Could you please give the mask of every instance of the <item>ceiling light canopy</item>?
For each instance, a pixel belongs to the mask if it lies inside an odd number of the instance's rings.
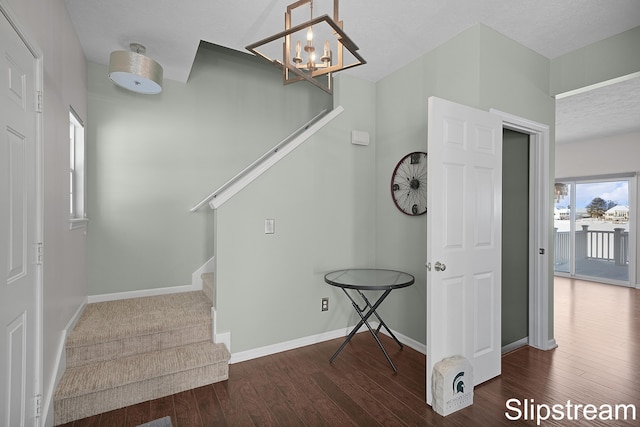
[[[131,91],[143,94],[156,94],[162,92],[163,69],[161,65],[152,59],[144,55],[146,48],[138,43],[130,43],[131,51],[113,51],[110,55],[108,77],[116,84]]]
[[[333,19],[326,14],[313,18],[313,0],[300,0],[288,6],[285,15],[285,30],[255,43],[245,46],[247,50],[267,60],[283,70],[283,84],[288,84],[305,80],[331,94],[333,89],[332,84],[332,74],[336,72],[367,63],[359,54],[357,45],[343,32],[343,24],[338,15],[339,5],[339,0],[332,0],[333,6]],[[308,14],[301,13],[310,18],[298,24],[300,11],[295,10],[308,4]],[[275,59],[281,55],[283,60]]]

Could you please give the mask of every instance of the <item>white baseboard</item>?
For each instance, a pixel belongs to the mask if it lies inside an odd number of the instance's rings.
[[[230,353],[231,351],[231,332],[224,332],[226,333],[214,334],[214,343],[224,343]]]
[[[55,389],[66,369],[65,345],[66,339],[75,326],[88,301],[86,299],[80,305],[67,324],[64,330],[61,331],[61,336],[58,344],[57,355],[54,371],[54,379],[51,381],[50,386],[45,395],[42,404],[42,412],[44,419],[43,426],[49,427],[54,425],[53,400]]]
[[[205,273],[213,272],[215,265],[215,257],[212,257],[193,273],[192,274],[192,281],[190,285],[183,285],[170,287],[131,291],[94,295],[90,295],[88,298],[88,303],[93,303],[135,298],[161,295],[202,290],[202,280],[201,275]]]
[[[210,311],[211,313],[211,322],[212,330],[211,328],[212,334],[212,342],[216,343],[217,331],[217,321],[216,323],[217,317],[217,313],[215,307],[212,306]]]
[[[237,363],[286,351],[330,340],[347,336],[354,326],[343,328],[297,339],[231,354],[230,364]],[[418,342],[395,331],[393,332],[401,343],[423,354],[426,354],[426,345]],[[231,352],[230,341],[230,333],[216,335],[216,342],[224,342]],[[361,333],[368,330],[365,326],[362,326],[357,333]],[[370,322],[373,329],[377,328],[377,322]],[[228,337],[229,344],[223,340]],[[380,333],[386,333],[382,329]]]
[[[528,345],[529,341],[527,337],[521,339],[506,345],[502,347],[502,354],[504,354],[514,350],[521,347]]]
[[[401,343],[421,353],[426,355],[427,350],[426,345],[421,343],[398,332],[394,330],[392,332]],[[370,322],[371,326],[375,329],[378,325],[377,322]],[[381,329],[380,332],[388,336],[391,336],[383,329]]]
[[[523,346],[528,345],[528,337],[519,340],[512,343],[506,345],[502,347],[502,355]],[[547,343],[547,347],[541,350],[554,350],[558,346],[555,339],[550,339]]]
[[[200,284],[200,288],[195,288],[191,285],[180,285],[182,286],[177,286],[162,288],[158,288],[142,290],[120,292],[114,293],[95,295],[90,295],[88,298],[88,303],[93,303],[135,298],[170,294],[201,290],[202,286]]]
[[[314,335],[262,347],[235,353],[232,353],[229,363],[232,364],[270,355],[322,342],[336,338],[347,336],[348,330],[345,328]]]

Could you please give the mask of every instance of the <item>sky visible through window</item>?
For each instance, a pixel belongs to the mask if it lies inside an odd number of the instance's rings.
[[[576,204],[577,210],[582,210],[586,208],[594,198],[599,197],[606,201],[614,201],[618,205],[625,206],[629,206],[628,197],[628,181],[606,181],[608,182],[580,183],[576,183]],[[554,205],[559,209],[567,208],[570,203],[570,197],[569,195]]]

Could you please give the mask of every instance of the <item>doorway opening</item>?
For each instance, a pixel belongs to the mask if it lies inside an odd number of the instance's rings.
[[[529,202],[530,160],[530,148],[529,135],[509,129],[503,129],[502,166],[503,183],[502,192],[502,309],[502,335],[501,344],[503,353],[528,344],[529,322],[529,254],[530,250],[529,239],[530,206]]]
[[[503,130],[510,130],[523,134],[528,137],[529,158],[528,167],[528,219],[520,222],[528,227],[528,266],[527,270],[528,278],[527,312],[528,316],[527,324],[528,336],[512,344],[515,348],[524,344],[543,350],[549,350],[557,347],[553,334],[552,321],[553,306],[549,299],[553,292],[549,267],[549,247],[551,223],[548,213],[551,209],[549,198],[549,158],[550,154],[549,141],[549,127],[545,125],[517,116],[494,109],[489,110],[503,119]],[[509,345],[503,347],[503,351],[509,351]],[[502,209],[510,209],[508,205]]]
[[[630,202],[631,194],[635,193],[635,174],[595,177],[572,178],[557,180],[555,184],[554,225],[554,273],[559,276],[580,278],[605,283],[632,287],[630,273],[635,272],[633,251],[634,245],[634,234],[629,231],[635,229],[635,218],[634,205]]]
[[[524,251],[527,262],[528,319],[526,344],[542,350],[548,350],[557,347],[553,339],[549,264],[550,208],[549,127],[494,109],[487,112],[435,97],[428,97],[428,134],[429,172],[428,203],[438,208],[429,210],[427,217],[427,353],[427,373],[431,372],[436,362],[448,356],[458,354],[466,358],[473,365],[475,386],[501,373],[501,358],[502,226],[504,209],[502,205],[503,177],[503,151],[502,134],[505,128],[523,133],[529,138],[528,185],[528,242]],[[427,374],[427,403],[432,405],[431,375]],[[432,271],[431,260],[437,268]]]

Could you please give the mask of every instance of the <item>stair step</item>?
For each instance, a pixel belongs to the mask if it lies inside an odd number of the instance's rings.
[[[175,347],[67,369],[56,390],[54,401],[55,423],[57,425],[138,403],[228,379],[228,362],[230,355],[224,344],[215,344],[209,341]]]
[[[201,290],[178,294],[164,295],[88,304],[81,315],[74,329],[66,339],[66,357],[67,367],[76,367],[120,357],[133,355],[207,340],[211,340],[211,302]]]

